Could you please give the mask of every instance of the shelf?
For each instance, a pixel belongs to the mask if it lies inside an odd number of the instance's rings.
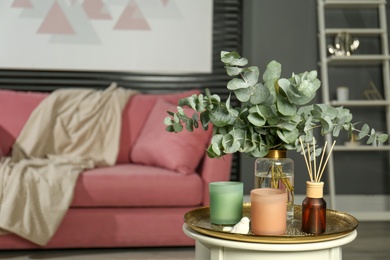
[[[384,33],[383,29],[377,28],[328,28],[330,29],[325,29],[325,34],[328,35],[336,35],[339,33],[347,33],[353,36],[357,35],[364,36],[362,35],[369,36],[375,36],[375,35],[379,36],[383,33]]]
[[[377,146],[363,145],[358,145],[354,146],[350,145],[348,146],[340,145],[336,145],[333,150],[336,151],[390,151],[390,146],[388,145]]]
[[[357,55],[345,56],[336,56],[332,55],[327,57],[327,62],[328,64],[339,65],[375,65],[380,64],[390,58],[389,56],[379,54],[367,55],[361,55],[355,54]]]
[[[386,0],[351,0],[327,0],[325,1],[324,2],[324,7],[331,8],[374,8],[379,6],[377,5],[382,5],[386,4]]]
[[[334,100],[330,102],[332,104],[330,105],[339,106],[344,106],[348,107],[353,106],[359,106],[363,107],[370,106],[388,106],[390,105],[390,101],[384,100],[358,100],[340,101]]]
[[[374,120],[383,121],[386,125],[386,132],[390,132],[390,60],[388,38],[388,32],[386,18],[386,0],[317,0],[319,49],[320,63],[320,71],[322,86],[322,96],[323,102],[328,103],[334,106],[355,107],[361,107],[372,111],[376,108],[385,113],[385,119],[379,118]],[[366,81],[366,78],[374,77],[373,81],[378,81],[383,88],[381,91],[384,99],[374,100],[351,100],[341,101],[328,99],[331,94],[329,84],[336,85],[348,85],[348,83],[344,83],[344,79],[340,79],[343,71],[348,72],[344,75],[350,77],[345,82],[352,82]],[[369,45],[365,45],[361,50],[349,56],[337,56],[328,54],[328,45],[334,36],[340,33],[347,33],[353,38],[364,38],[364,43],[369,42],[379,49],[372,49]],[[363,141],[359,144],[341,143],[334,147],[334,151],[352,154],[358,152],[370,152],[386,153],[390,165],[390,144],[378,146],[367,145]],[[337,208],[336,203],[335,174],[334,155],[330,154],[328,168],[330,204],[333,208]],[[353,18],[364,18],[377,20],[376,24],[366,23],[371,25],[367,26],[362,23],[354,27],[352,22]],[[372,69],[376,69],[374,75],[360,75],[362,70],[368,69],[366,74],[369,74]],[[332,135],[326,135],[326,141],[330,144],[333,140]],[[335,19],[335,23],[328,23],[327,19]],[[366,163],[356,161],[355,163],[360,165]],[[345,42],[346,37],[341,37],[340,40]],[[327,25],[335,24],[327,28]],[[382,73],[375,73],[380,70]]]

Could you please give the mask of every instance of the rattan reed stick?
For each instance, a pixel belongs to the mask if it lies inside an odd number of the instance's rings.
[[[309,168],[309,166],[305,151],[302,140],[301,139],[300,137],[299,139],[301,145],[302,151],[302,152],[304,156],[305,161],[307,168],[308,170]],[[312,176],[311,175],[309,171],[308,172],[311,182],[313,182]]]
[[[331,147],[326,160],[324,164],[324,166],[321,171],[320,174],[319,178],[318,179],[318,183],[321,180],[323,173],[326,167],[326,165],[329,159],[335,145],[336,141],[334,141]]]
[[[302,150],[307,168],[308,172],[311,182],[320,182],[325,169],[336,142],[337,141],[334,141],[330,149],[327,157],[323,165],[322,165],[324,157],[325,152],[327,147],[327,140],[325,143],[324,148],[322,151],[321,159],[318,168],[317,167],[316,157],[315,152],[315,142],[313,137],[313,151],[314,155],[313,162],[313,166],[311,161],[312,153],[310,149],[310,145],[308,144],[307,143],[307,148],[308,156],[306,156],[303,143],[301,139],[301,137],[299,140],[301,144]],[[314,176],[313,173],[313,167],[314,169]]]

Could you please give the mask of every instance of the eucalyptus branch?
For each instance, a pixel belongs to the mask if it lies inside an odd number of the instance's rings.
[[[262,77],[263,82],[259,82],[259,69],[255,66],[247,66],[248,62],[246,58],[241,57],[237,52],[230,52],[222,51],[220,60],[224,63],[227,74],[233,78],[227,84],[227,88],[230,92],[229,98],[223,102],[218,95],[212,94],[206,89],[205,94],[195,95],[180,100],[177,112],[168,112],[169,116],[164,121],[167,131],[174,132],[182,132],[184,124],[189,132],[200,125],[206,130],[211,123],[214,128],[211,143],[207,150],[210,157],[220,157],[229,153],[241,152],[256,157],[263,157],[272,149],[286,149],[302,151],[299,139],[306,145],[308,143],[312,144],[315,129],[319,129],[322,135],[329,134],[336,138],[342,130],[350,134],[357,131],[359,140],[368,137],[367,144],[375,142],[382,143],[387,142],[388,134],[378,134],[365,123],[361,129],[357,129],[352,121],[352,115],[349,110],[342,107],[335,107],[325,104],[310,104],[321,84],[317,77],[317,71],[304,72],[298,74],[292,73],[292,78],[281,78],[281,65],[274,60],[269,63]],[[189,107],[195,112],[189,118],[184,111],[184,107]],[[239,106],[231,107],[231,96],[235,96]],[[313,146],[314,154],[321,154]]]

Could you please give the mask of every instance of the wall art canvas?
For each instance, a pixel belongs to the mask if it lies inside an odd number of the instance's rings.
[[[211,73],[212,67],[212,31],[213,1],[206,0],[54,0],[0,0],[0,68],[7,69],[81,70],[100,71],[115,71],[153,73]]]

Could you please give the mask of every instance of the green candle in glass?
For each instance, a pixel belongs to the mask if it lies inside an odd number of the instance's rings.
[[[243,197],[243,183],[241,182],[225,181],[227,182],[213,182],[209,184],[210,200],[210,219],[211,223],[216,224],[224,224],[229,225],[238,223],[242,219]]]

